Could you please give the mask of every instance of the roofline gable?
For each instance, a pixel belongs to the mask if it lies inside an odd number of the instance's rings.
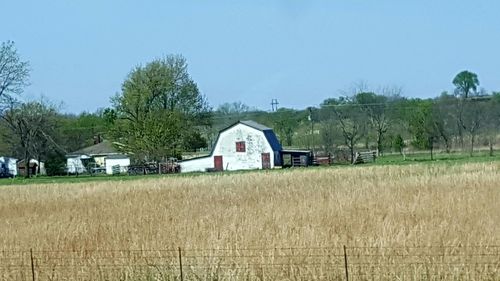
[[[277,138],[273,130],[273,129],[258,123],[252,120],[248,120],[244,121],[238,120],[238,121],[230,125],[225,128],[220,130],[215,141],[215,145],[211,148],[210,154],[193,158],[187,159],[180,162],[212,157],[213,156],[215,148],[216,147],[219,140],[221,134],[226,131],[240,124],[244,125],[251,128],[262,132],[263,133],[265,138],[273,150],[280,150],[282,149],[280,144],[272,144],[273,140],[270,140],[268,134],[271,133],[273,134],[277,142]]]

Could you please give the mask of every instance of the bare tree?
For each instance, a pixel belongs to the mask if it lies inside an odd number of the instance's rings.
[[[12,41],[2,42],[0,49],[0,109],[7,107],[14,96],[22,93],[24,87],[28,85],[29,71],[30,73],[29,63],[21,60]]]
[[[432,114],[434,118],[434,125],[440,137],[444,143],[446,154],[451,152],[452,139],[455,128],[455,119],[452,113],[454,109],[454,105],[456,101],[456,98],[444,91],[439,98],[435,99],[432,110]]]
[[[500,128],[500,93],[492,93],[491,100],[486,103],[484,113],[485,115],[484,126],[482,126],[482,130],[488,143],[489,151],[489,155],[493,157],[494,151],[494,147],[496,143],[497,139],[498,132]]]
[[[383,148],[383,139],[390,128],[392,123],[391,108],[391,103],[399,98],[402,91],[401,87],[386,87],[382,89],[383,95],[378,95],[372,92],[358,92],[354,97],[354,101],[366,115],[371,126],[375,133],[378,155],[381,155]]]
[[[364,114],[356,108],[349,106],[344,107],[334,107],[334,111],[337,117],[337,121],[342,133],[344,138],[344,142],[350,151],[351,163],[353,163],[355,154],[354,151],[356,145],[359,141],[366,133],[366,117],[362,116]]]
[[[327,99],[321,105],[323,113],[325,117],[331,114],[330,120],[339,128],[345,144],[350,152],[351,164],[354,160],[354,150],[359,141],[366,135],[367,123],[367,117],[364,111],[360,109],[358,105],[355,104],[352,97],[341,97],[338,99]]]
[[[480,100],[469,99],[471,100],[464,100],[464,112],[461,117],[461,124],[463,129],[470,134],[471,139],[470,146],[470,156],[474,155],[473,154],[475,142],[479,130],[483,124],[486,117],[484,112],[485,108],[485,101]]]
[[[30,177],[29,161],[35,157],[39,162],[49,153],[51,149],[59,149],[52,137],[54,133],[57,112],[54,107],[43,101],[37,102],[19,103],[11,98],[8,108],[2,116],[4,120],[11,132],[11,145],[13,149],[18,155],[24,159],[26,170],[26,177]]]

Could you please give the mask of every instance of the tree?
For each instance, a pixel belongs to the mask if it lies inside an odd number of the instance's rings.
[[[223,115],[239,115],[243,113],[248,112],[252,110],[249,106],[239,101],[231,103],[227,102],[220,105],[217,109],[217,113]]]
[[[24,163],[28,166],[30,159],[36,158],[39,162],[48,156],[52,151],[60,149],[59,145],[55,142],[53,137],[55,128],[55,123],[57,111],[54,107],[42,101],[36,101],[19,104],[20,103],[11,103],[9,108],[2,117],[11,131],[11,146],[18,156],[24,159]],[[26,169],[26,177],[30,176],[29,169]]]
[[[466,101],[472,94],[476,94],[479,84],[478,75],[466,70],[461,72],[456,75],[452,82],[455,87],[455,94],[458,99],[455,103],[455,108],[454,113],[457,125],[457,130],[460,142],[462,149],[466,148],[465,147],[464,138],[464,130],[466,126],[464,118]]]
[[[293,137],[296,129],[299,124],[299,118],[301,117],[296,110],[284,108],[280,108],[275,112],[271,114],[275,117],[274,122],[275,128],[280,138],[284,145],[288,146],[292,146],[293,142]]]
[[[391,97],[376,94],[372,92],[362,92],[354,95],[354,102],[360,105],[360,109],[364,111],[367,116],[371,126],[375,132],[378,156],[382,153],[383,147],[383,139],[385,135],[389,129],[391,124],[389,113],[389,98]]]
[[[493,92],[490,100],[486,102],[484,106],[484,110],[483,114],[485,115],[484,120],[484,125],[482,129],[484,132],[489,149],[489,155],[493,157],[494,147],[496,143],[497,137],[500,127],[500,92]]]
[[[412,145],[417,148],[422,149],[429,149],[430,151],[431,160],[434,160],[433,154],[434,146],[436,141],[439,137],[439,133],[436,126],[435,117],[433,113],[433,104],[431,100],[416,100],[412,109],[411,116],[409,120],[409,127],[413,135]]]
[[[344,143],[348,148],[350,152],[351,163],[353,163],[355,154],[354,151],[355,147],[359,141],[366,133],[367,118],[365,114],[359,107],[354,104],[352,98],[346,97],[342,97],[338,99],[327,99],[321,105],[323,109],[331,110],[333,112],[334,120],[341,131],[344,141]]]
[[[204,96],[200,93],[197,86],[188,73],[186,60],[181,56],[170,55],[162,59],[157,59],[143,66],[139,66],[132,70],[122,85],[122,92],[112,99],[116,116],[112,132],[113,138],[124,144],[127,151],[133,152],[137,161],[159,161],[166,158],[179,155],[185,144],[190,142],[185,139],[192,138],[194,132],[200,131],[200,127],[211,125],[211,111]]]
[[[403,155],[404,157],[404,149],[406,146],[405,142],[403,138],[400,134],[398,134],[393,138],[392,145],[394,149],[400,153],[400,155]]]
[[[461,72],[456,75],[452,82],[455,86],[456,87],[455,92],[457,95],[461,96],[466,99],[468,98],[470,94],[476,93],[479,82],[477,74],[466,70]]]
[[[102,111],[98,111],[93,113],[83,112],[77,115],[69,114],[60,115],[58,121],[60,124],[61,144],[66,150],[70,152],[92,145],[109,136],[109,132],[113,127],[113,121],[109,120],[105,115],[106,110]]]
[[[452,139],[454,133],[455,125],[455,121],[451,113],[453,104],[457,103],[456,102],[456,97],[450,95],[446,92],[443,92],[438,98],[434,100],[433,106],[432,113],[434,117],[434,122],[437,131],[440,137],[444,143],[446,152],[450,153],[451,149]]]
[[[476,137],[483,124],[486,117],[485,111],[486,107],[486,102],[482,100],[478,99],[479,100],[463,100],[463,113],[461,116],[460,122],[462,129],[469,133],[470,137],[470,156],[474,155],[473,154]]]
[[[0,105],[7,103],[7,107],[10,99],[14,99],[13,95],[17,95],[21,93],[28,84],[29,73],[30,71],[28,62],[21,60],[12,41],[2,42],[0,49]]]

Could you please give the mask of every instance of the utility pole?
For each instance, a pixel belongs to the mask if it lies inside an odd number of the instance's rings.
[[[309,110],[309,114],[308,119],[311,123],[310,140],[310,150],[311,148],[314,152],[314,122],[312,114],[312,107],[310,107]]]
[[[278,110],[278,104],[279,104],[277,99],[272,99],[271,106],[272,104],[272,111],[274,112]]]

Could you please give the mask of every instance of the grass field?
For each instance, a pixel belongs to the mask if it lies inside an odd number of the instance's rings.
[[[351,280],[500,280],[500,162],[477,162],[449,165],[432,165],[422,164],[285,170],[190,176],[140,178],[136,180],[93,181],[78,183],[60,183],[0,186],[0,250],[3,254],[0,258],[0,277],[22,280],[30,278],[29,261],[26,250],[34,249],[37,280],[179,280],[177,249],[181,246],[185,260],[184,270],[185,280],[338,280],[343,277],[343,245],[348,246]]]
[[[392,165],[410,165],[417,164],[440,165],[458,165],[468,163],[481,163],[500,162],[500,153],[490,157],[487,151],[480,151],[475,153],[473,157],[470,157],[469,154],[460,152],[450,153],[435,153],[434,160],[431,160],[429,152],[418,152],[408,153],[405,160],[400,154],[387,154],[378,158],[375,163],[360,165],[359,169],[367,166]],[[28,178],[18,177],[13,179],[5,178],[0,178],[0,186],[5,185],[47,184],[70,183],[80,183],[104,181],[120,181],[137,180],[139,176],[117,175],[101,175],[91,176],[87,174],[77,176],[73,175],[67,176],[51,176],[53,177],[43,176]],[[203,173],[195,174],[176,174],[168,175],[171,177],[190,177],[203,175]],[[344,163],[342,164],[335,164],[328,168],[346,168],[352,166]],[[147,175],[148,179],[153,178],[162,178],[166,175]],[[248,171],[237,171],[235,172],[229,172],[232,174],[237,173],[237,174],[250,172]],[[281,172],[278,169],[271,172]],[[321,169],[325,167],[318,167]]]

